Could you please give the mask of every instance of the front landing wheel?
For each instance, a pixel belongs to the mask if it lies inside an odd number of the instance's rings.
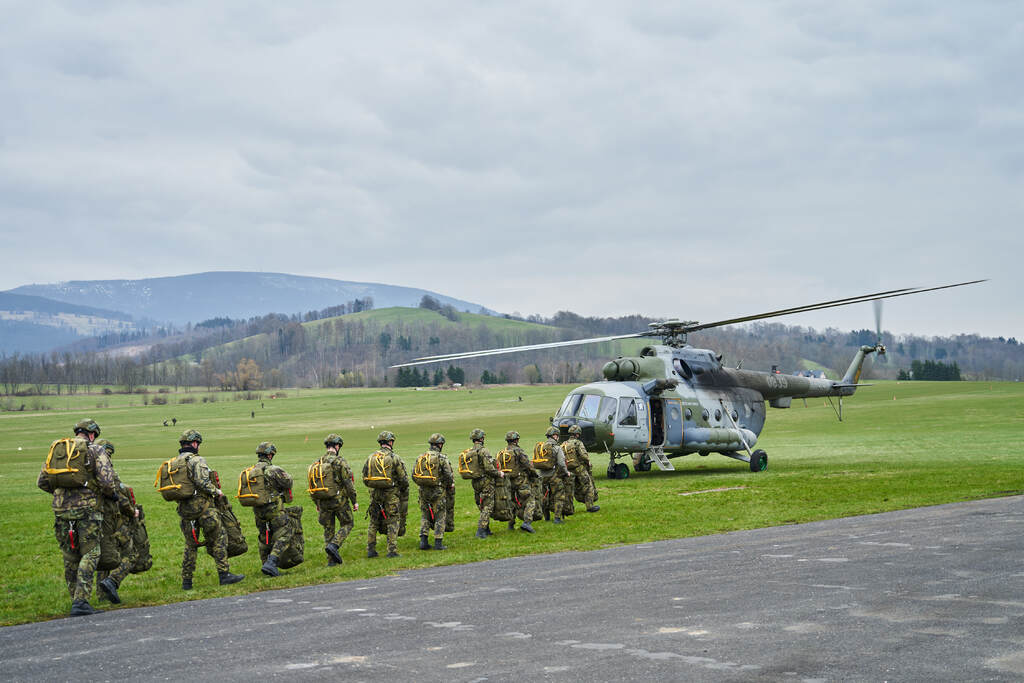
[[[749,465],[752,472],[757,472],[766,471],[768,464],[768,458],[767,454],[764,450],[758,449],[752,453]]]

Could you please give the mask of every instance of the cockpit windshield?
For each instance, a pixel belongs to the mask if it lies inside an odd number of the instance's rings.
[[[615,415],[617,404],[616,399],[593,394],[570,394],[563,403],[557,414],[560,417],[576,417],[583,419],[611,423]]]
[[[567,396],[557,414],[560,417],[571,417],[575,414],[583,395],[579,394],[571,394]]]
[[[597,395],[584,395],[583,399],[578,412],[578,417],[585,419],[593,420],[597,415],[600,402],[602,397]]]

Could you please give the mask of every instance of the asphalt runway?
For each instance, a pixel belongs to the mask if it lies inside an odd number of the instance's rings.
[[[1020,681],[1024,676],[1024,497],[1014,497],[584,552],[572,552],[403,572],[391,577],[136,609],[0,629],[0,678],[7,680],[120,680],[187,679],[249,681],[265,679],[403,681],[557,680],[832,681]]]

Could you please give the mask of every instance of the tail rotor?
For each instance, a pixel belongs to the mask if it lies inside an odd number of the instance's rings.
[[[874,310],[876,327],[876,351],[879,362],[886,362],[886,349],[882,341],[882,331],[881,322],[883,301],[879,299],[872,302]]]

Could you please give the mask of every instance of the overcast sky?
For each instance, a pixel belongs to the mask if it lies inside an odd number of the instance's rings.
[[[4,261],[0,289],[72,279],[142,278],[214,270],[261,270],[422,287],[507,312],[550,314],[562,308],[588,315],[646,314],[707,321],[892,288],[992,278],[982,285],[899,300],[886,307],[884,327],[897,333],[940,334],[967,332],[1024,338],[1024,86],[1024,4],[1017,2],[573,2],[342,3],[338,2],[33,2],[0,2],[0,206]],[[858,328],[874,326],[870,303],[784,319],[787,324]]]

